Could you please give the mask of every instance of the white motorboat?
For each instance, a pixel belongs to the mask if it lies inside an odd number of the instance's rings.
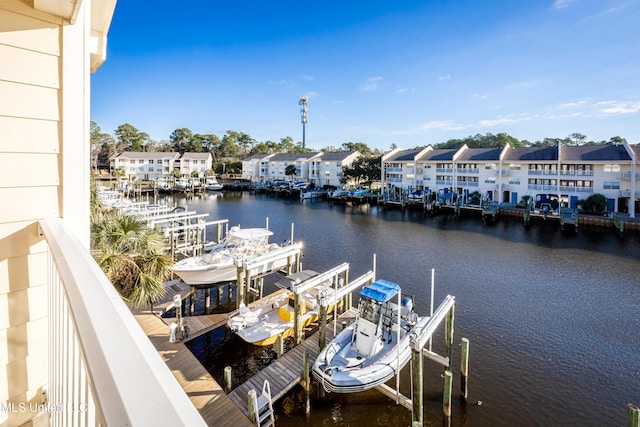
[[[241,303],[239,310],[230,317],[227,323],[228,327],[246,342],[256,345],[265,346],[274,344],[280,334],[284,338],[294,335],[294,295],[291,291],[293,286],[320,274],[312,270],[304,270],[285,277],[275,284],[285,289],[271,296],[266,297],[254,303],[250,309]],[[300,323],[302,328],[317,321],[319,312],[318,303],[318,296],[322,295],[325,300],[335,293],[335,288],[328,282],[310,289],[301,295],[300,314]],[[331,313],[339,302],[334,300],[328,307],[328,313]]]
[[[313,374],[327,391],[339,393],[350,393],[364,391],[382,384],[391,378],[407,363],[411,356],[411,349],[409,344],[410,332],[417,328],[423,328],[428,320],[429,316],[419,317],[413,310],[413,298],[403,297],[398,307],[398,295],[401,295],[400,286],[392,282],[384,280],[378,280],[361,289],[357,320],[339,334],[321,351],[312,368]]]
[[[310,199],[319,198],[323,196],[324,192],[320,190],[310,189],[308,188],[306,189],[300,193],[300,198],[303,199]]]
[[[171,190],[171,186],[169,182],[166,179],[162,178],[158,178],[157,181],[156,185],[156,189],[161,192],[168,192]]]
[[[184,191],[191,187],[190,186],[189,179],[185,178],[179,178],[175,180],[174,189],[178,191]]]
[[[186,258],[174,264],[172,268],[173,272],[189,285],[202,285],[233,281],[237,280],[237,265],[242,262],[264,254],[281,246],[274,243],[269,243],[268,239],[273,233],[265,228],[251,228],[241,229],[237,227],[232,227],[220,243],[212,247],[210,252],[202,255]]]
[[[223,185],[219,183],[215,177],[211,176],[205,178],[205,187],[207,191],[220,191],[223,189]]]

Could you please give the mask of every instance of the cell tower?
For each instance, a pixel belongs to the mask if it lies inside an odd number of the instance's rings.
[[[307,112],[308,114],[308,98],[305,94],[305,96],[301,96],[299,99],[299,105],[301,106],[300,110],[301,114],[302,130],[302,148],[305,148],[305,126],[308,121]]]

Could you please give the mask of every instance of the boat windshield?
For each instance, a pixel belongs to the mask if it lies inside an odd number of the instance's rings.
[[[379,320],[381,311],[381,304],[368,298],[361,297],[361,300],[359,306],[359,317],[365,319],[375,324],[377,324]]]

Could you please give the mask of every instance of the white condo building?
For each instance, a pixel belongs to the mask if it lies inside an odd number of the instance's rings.
[[[242,177],[255,183],[263,183],[275,180],[284,180],[293,179],[311,182],[320,187],[327,186],[342,187],[343,169],[353,163],[361,154],[357,152],[344,152],[321,152],[298,154],[287,154],[287,153],[251,156],[242,162]],[[295,165],[296,171],[295,177],[285,175],[288,165]]]
[[[430,146],[420,150],[409,150],[395,149],[382,156],[382,186],[384,191],[421,189],[435,191],[447,188],[459,194],[478,192],[487,199],[505,203],[518,203],[524,195],[534,197],[538,194],[555,194],[565,206],[575,207],[578,201],[596,193],[604,195],[607,200],[607,210],[614,212],[625,212],[634,218],[640,196],[639,177],[637,171],[639,147],[625,142],[619,145],[598,145],[539,147],[469,148],[465,145],[459,149],[434,149]]]

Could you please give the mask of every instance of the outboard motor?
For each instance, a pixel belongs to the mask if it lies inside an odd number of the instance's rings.
[[[401,315],[403,318],[407,318],[413,311],[413,298],[406,296],[402,298],[401,303]]]

